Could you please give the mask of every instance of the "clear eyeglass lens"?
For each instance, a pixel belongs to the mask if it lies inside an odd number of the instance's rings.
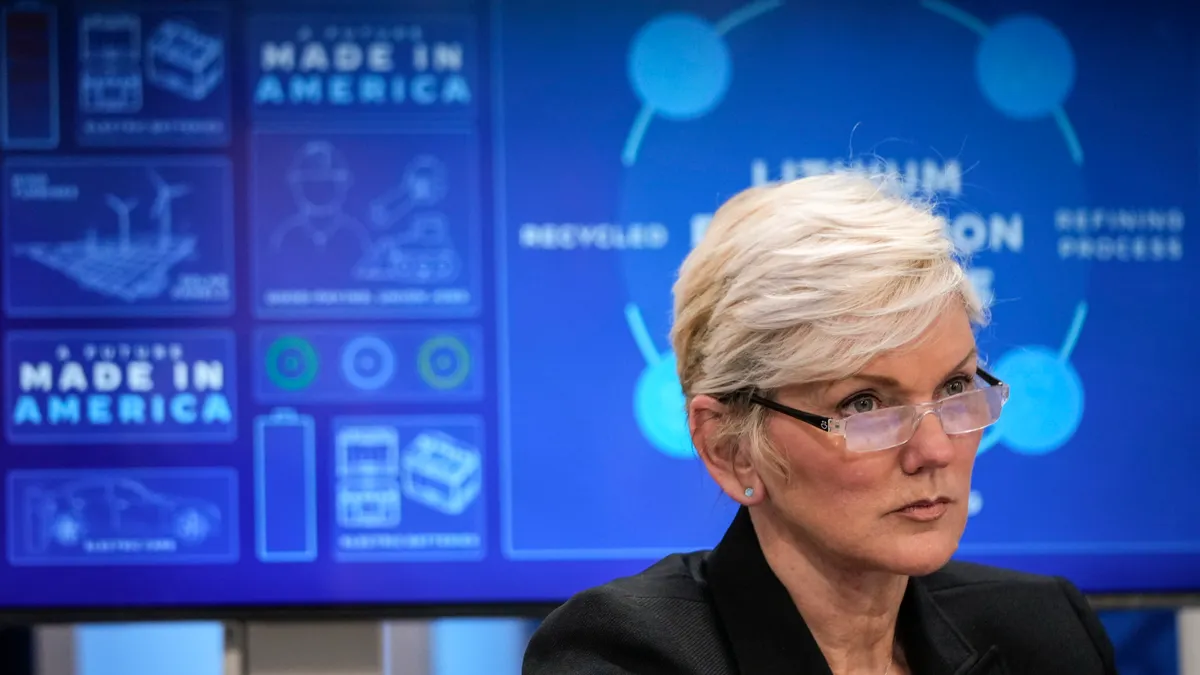
[[[909,441],[916,430],[918,416],[926,413],[928,406],[897,406],[851,416],[845,420],[844,432],[848,451],[867,452],[892,448]],[[1007,396],[1007,388],[1002,385],[965,392],[942,400],[932,411],[939,416],[944,432],[951,435],[968,433],[988,427],[998,420]]]

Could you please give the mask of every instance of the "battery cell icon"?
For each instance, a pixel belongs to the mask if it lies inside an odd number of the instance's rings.
[[[7,149],[44,150],[56,148],[59,143],[59,118],[57,16],[55,7],[41,3],[19,2],[15,7],[0,8],[2,23],[0,63],[0,142]]]
[[[137,113],[143,105],[142,49],[141,22],[137,15],[126,13],[99,13],[86,15],[79,22],[79,51],[80,69],[78,89],[81,110],[92,113]]]
[[[259,560],[269,563],[313,561],[317,555],[317,519],[315,425],[312,417],[300,414],[289,408],[278,408],[255,419],[256,550]]]

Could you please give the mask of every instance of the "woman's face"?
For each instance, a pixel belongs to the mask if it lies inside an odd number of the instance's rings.
[[[982,431],[952,436],[946,435],[936,414],[924,415],[911,439],[902,446],[870,453],[847,453],[842,438],[780,414],[770,414],[766,433],[792,469],[789,481],[761,471],[769,508],[801,546],[812,547],[838,564],[918,576],[940,569],[955,552],[966,523],[972,470]],[[779,401],[793,407],[837,418],[886,407],[937,400],[975,387],[976,345],[966,311],[956,306],[946,311],[913,346],[877,357],[855,378],[780,392]],[[936,506],[914,509],[904,508],[921,501],[935,502]]]

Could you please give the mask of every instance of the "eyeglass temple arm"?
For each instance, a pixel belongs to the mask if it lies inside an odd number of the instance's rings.
[[[981,367],[977,367],[977,375],[987,383],[992,386],[996,386],[1002,383],[1002,381]]]
[[[720,401],[727,404],[732,403],[740,399],[748,403],[752,403],[777,412],[806,423],[826,431],[830,430],[833,420],[830,418],[800,410],[782,404],[761,395],[752,390],[742,390],[729,393],[718,397]]]
[[[749,401],[764,407],[818,427],[822,429],[828,429],[831,418],[800,410],[779,403],[771,399],[763,397],[756,393],[749,393]]]

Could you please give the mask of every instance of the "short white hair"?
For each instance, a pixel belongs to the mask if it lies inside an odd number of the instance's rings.
[[[698,394],[721,395],[752,389],[768,392],[785,386],[840,379],[853,375],[879,354],[907,345],[919,338],[951,303],[961,303],[976,326],[987,323],[987,311],[964,270],[964,263],[946,233],[946,221],[934,212],[933,203],[906,196],[895,189],[895,183],[851,169],[747,189],[728,200],[715,214],[707,231],[683,263],[674,288],[674,319],[671,336],[683,392],[689,401]],[[758,405],[733,408],[722,426],[726,440],[749,441],[748,448],[784,471],[786,466],[764,437],[765,415]]]

